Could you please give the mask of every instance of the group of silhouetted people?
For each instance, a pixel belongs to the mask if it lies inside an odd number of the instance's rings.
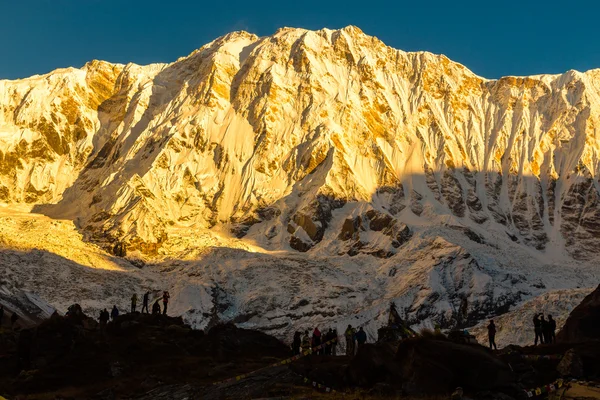
[[[361,326],[358,331],[349,324],[344,334],[346,343],[346,355],[352,355],[356,354],[357,349],[361,347],[362,345],[366,343],[367,339],[366,333]]]
[[[292,349],[295,356],[311,349],[313,354],[322,355],[337,355],[337,347],[339,343],[338,334],[336,329],[330,328],[326,333],[322,333],[317,327],[312,331],[312,337],[307,329],[302,335],[300,331],[295,332],[292,344]],[[361,326],[358,331],[349,324],[344,334],[346,345],[346,355],[354,355],[357,349],[368,341],[366,333]]]
[[[158,298],[153,304],[151,312],[153,314],[161,314],[160,300],[163,304],[162,311],[163,316],[167,314],[168,304],[170,299],[170,295],[168,291],[164,291],[161,297]],[[109,320],[109,319],[114,321],[119,315],[119,310],[115,304],[109,314],[106,308],[101,311],[99,319],[101,330],[105,327]],[[143,296],[143,301],[141,313],[150,313],[149,306],[151,292],[147,291]],[[134,293],[131,298],[131,313],[137,312],[137,307],[138,297],[136,293]]]
[[[553,315],[547,315],[547,321],[544,317],[543,313],[539,313],[534,315],[533,321],[535,336],[534,346],[538,344],[538,339],[540,344],[551,344],[556,342],[555,334],[556,328],[556,323],[552,316]]]
[[[547,321],[544,317],[543,313],[534,314],[533,321],[535,336],[534,345],[543,344],[550,344],[555,343],[556,322],[552,317],[552,315],[547,315]],[[488,326],[487,325],[489,344],[490,349],[498,349],[495,342],[496,328],[494,321],[490,319]]]
[[[321,355],[336,355],[337,353],[338,339],[337,330],[331,328],[326,332],[323,333],[315,326],[311,336],[308,329],[302,335],[300,331],[296,331],[293,338],[292,347],[293,354],[297,355],[310,349],[314,354]]]
[[[163,306],[162,310],[162,314],[165,315],[167,314],[168,304],[169,303],[170,295],[168,291],[164,291],[162,297]],[[147,291],[143,297],[143,303],[141,313],[149,313],[149,303],[150,291]],[[160,302],[161,298],[159,297],[153,304],[151,314],[160,314],[161,312]],[[136,312],[138,298],[136,293],[134,293],[131,298],[131,313]]]

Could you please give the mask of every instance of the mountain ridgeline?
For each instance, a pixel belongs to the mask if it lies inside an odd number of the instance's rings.
[[[147,252],[156,251],[173,225],[209,228],[227,222],[240,237],[255,224],[270,225],[264,232],[274,248],[286,242],[299,251],[308,251],[327,234],[353,241],[348,251],[361,251],[360,227],[386,232],[396,246],[410,235],[398,218],[405,211],[413,214],[444,213],[480,224],[502,224],[512,239],[543,251],[548,245],[564,248],[575,258],[587,258],[597,253],[600,224],[599,186],[594,177],[599,173],[600,70],[487,81],[443,56],[422,52],[408,53],[393,49],[351,26],[340,30],[311,31],[285,28],[263,39],[241,31],[226,35],[174,63],[143,66],[90,62],[80,69],[69,68],[19,81],[0,81],[0,201],[57,205],[47,210],[58,216],[79,216],[81,225],[97,236],[123,240]],[[342,232],[327,232],[331,211],[349,202],[374,203],[372,213],[347,219]]]
[[[0,202],[27,208],[56,220],[72,220],[85,240],[112,251],[117,243],[126,245],[127,253],[157,263],[162,277],[172,276],[173,307],[193,324],[195,315],[207,315],[284,335],[300,325],[340,318],[340,330],[356,312],[385,322],[390,299],[398,302],[410,322],[437,321],[443,326],[468,326],[553,289],[588,288],[599,276],[594,264],[600,248],[600,140],[600,70],[488,80],[441,55],[396,50],[352,26],[337,30],[281,29],[267,38],[235,31],[170,64],[122,65],[93,60],[80,69],[70,68],[16,81],[0,81]],[[22,284],[53,302],[74,301],[34,280]],[[6,219],[10,232],[18,232],[16,219]]]

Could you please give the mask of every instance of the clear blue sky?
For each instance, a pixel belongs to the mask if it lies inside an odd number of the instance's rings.
[[[82,66],[87,60],[96,59],[125,63],[130,61],[142,64],[173,61],[221,35],[234,30],[247,30],[260,36],[273,34],[278,27],[287,26],[319,29],[323,27],[338,28],[353,24],[389,45],[406,51],[423,50],[444,54],[484,77],[495,78],[505,75],[522,75],[563,72],[570,69],[584,70],[600,67],[600,1],[478,0],[401,0],[385,2],[372,0],[356,1],[311,0],[249,1],[227,0],[216,1],[144,0],[0,0],[0,78],[19,78],[68,66]]]

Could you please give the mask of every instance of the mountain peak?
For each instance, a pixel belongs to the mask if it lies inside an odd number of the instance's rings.
[[[91,61],[82,69],[64,70],[33,79],[0,82],[0,202],[25,207],[52,218],[43,221],[77,221],[75,236],[116,254],[105,258],[121,260],[126,247],[128,256],[159,264],[140,273],[160,273],[160,283],[171,282],[176,303],[193,319],[210,312],[285,333],[299,323],[314,326],[338,315],[340,324],[358,321],[348,310],[364,309],[371,325],[392,298],[406,306],[407,318],[417,323],[429,320],[441,321],[449,327],[466,326],[552,288],[573,286],[599,277],[595,263],[600,245],[600,192],[596,178],[600,172],[600,75],[592,72],[485,80],[442,55],[401,52],[351,26],[334,31],[285,28],[266,38],[239,31],[221,37],[174,63],[140,66]],[[19,241],[21,228],[31,227],[30,247],[42,240],[55,249],[54,235],[41,236],[35,225],[9,218],[0,225]],[[22,274],[34,286],[34,274]]]

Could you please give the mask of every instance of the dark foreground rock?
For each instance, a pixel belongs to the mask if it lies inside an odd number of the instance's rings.
[[[19,333],[2,331],[0,343],[9,343],[0,347],[6,353],[0,354],[0,394],[8,398],[44,399],[64,398],[82,399],[95,398],[127,398],[139,396],[163,385],[192,384],[196,388],[209,385],[216,381],[258,369],[289,355],[288,347],[276,339],[263,333],[236,328],[232,325],[216,326],[207,333],[190,329],[180,318],[135,313],[123,315],[103,329],[94,320],[83,315],[75,318],[55,316],[34,328],[23,330]]]
[[[515,377],[509,366],[503,362],[491,352],[478,345],[459,344],[444,340],[418,338],[404,341],[399,345],[396,357],[401,373],[400,380],[405,391],[411,394],[437,394],[448,393],[457,387],[462,387],[469,392],[475,392],[487,390],[500,390],[508,387],[515,382]]]
[[[562,329],[557,335],[557,342],[583,342],[593,340],[600,340],[600,284],[596,290],[587,296],[571,313]]]
[[[518,400],[527,398],[524,389],[543,387],[559,378],[600,382],[600,341],[595,339],[595,327],[588,324],[595,312],[596,297],[589,296],[573,311],[563,336],[571,339],[550,345],[524,347],[512,346],[495,352],[476,344],[456,343],[439,334],[432,333],[394,343],[365,344],[355,356],[325,356],[312,354],[290,363],[281,361],[290,357],[290,349],[277,339],[260,332],[240,329],[231,324],[217,325],[207,332],[193,330],[180,318],[135,313],[122,315],[104,328],[79,310],[69,317],[55,315],[33,328],[16,331],[0,328],[0,396],[10,399],[96,399],[101,400],[124,399],[183,399],[325,398],[324,388],[334,389],[350,398],[378,399],[404,397],[411,399],[439,397],[447,400],[457,387],[462,387],[466,398],[482,400]]]

